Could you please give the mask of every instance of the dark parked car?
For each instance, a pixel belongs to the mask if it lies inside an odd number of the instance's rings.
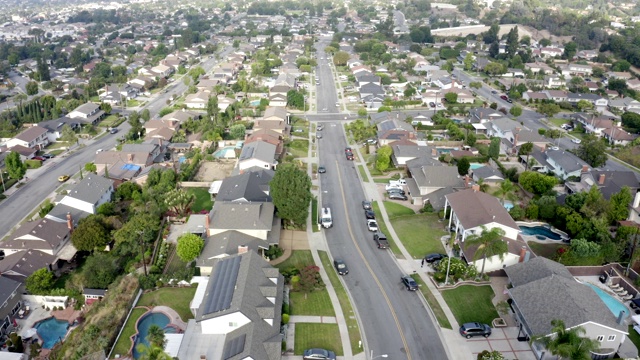
[[[326,168],[323,166],[319,166],[318,169],[318,173],[322,174],[325,173],[326,173]]]
[[[488,325],[476,322],[472,322],[470,323],[466,323],[461,326],[459,330],[461,335],[468,339],[475,336],[480,336],[489,337],[491,334],[491,329]]]
[[[407,275],[408,276],[404,276],[401,278],[402,282],[409,291],[414,291],[418,290],[418,285],[414,279],[411,276]]]
[[[352,153],[352,149],[350,147],[346,147],[345,149],[345,153]]]
[[[507,99],[508,101],[508,96],[506,95],[501,95],[500,97],[501,99],[506,101]]]
[[[397,188],[391,188],[386,192],[389,194],[395,193],[397,194],[406,195],[405,191],[403,189]]]
[[[509,103],[513,103],[513,100],[509,98],[505,100]]]
[[[113,128],[110,130],[110,134],[115,134],[119,131],[118,128]]]
[[[447,254],[433,253],[425,256],[424,259],[427,263],[432,263],[443,259],[447,257]]]
[[[496,90],[492,90],[491,93],[493,94],[497,94],[497,91]]]
[[[369,209],[364,211],[366,219],[375,219],[375,213],[371,210]]]
[[[391,193],[387,196],[389,196],[389,199],[396,200],[401,200],[405,201],[409,198],[407,196],[399,193]]]
[[[335,259],[334,261],[334,265],[338,274],[341,275],[345,275],[349,273],[348,267],[346,265],[343,260],[339,259]]]
[[[430,102],[429,105],[431,108],[435,108],[436,106],[437,105],[433,102]]]
[[[372,207],[371,203],[372,202],[364,200],[366,201],[362,201],[362,203],[363,209],[367,210],[371,210],[372,208]]]
[[[41,156],[46,159],[51,159],[55,157],[55,155],[51,154],[45,154]]]
[[[347,153],[346,155],[346,159],[348,160],[352,160],[350,161],[354,160],[354,157],[352,153]]]
[[[303,360],[335,360],[336,356],[334,352],[333,351],[317,348],[312,348],[314,349],[309,349],[305,350],[303,356]]]

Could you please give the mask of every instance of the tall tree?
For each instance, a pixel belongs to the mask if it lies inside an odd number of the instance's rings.
[[[18,180],[22,179],[26,173],[27,168],[25,162],[24,164],[20,158],[19,153],[12,151],[5,159],[6,170],[11,178]]]
[[[498,190],[493,194],[496,196],[500,198],[503,205],[505,204],[505,199],[511,200],[513,201],[515,197],[514,193],[516,189],[514,185],[509,179],[505,179],[505,180],[501,182],[499,187]]]
[[[166,340],[164,331],[159,325],[154,324],[149,327],[147,334],[147,341],[151,344],[158,347],[164,348],[166,344],[167,340]]]
[[[75,248],[80,251],[87,251],[102,250],[110,242],[110,236],[100,217],[96,215],[92,215],[80,220],[77,227],[72,234],[71,240]]]
[[[468,158],[467,157],[463,157],[457,161],[457,169],[460,176],[464,176],[469,174],[468,173],[470,168],[470,163]]]
[[[29,293],[36,295],[46,295],[52,289],[54,282],[54,277],[52,272],[44,266],[43,268],[37,270],[30,275],[26,280],[26,287]]]
[[[601,346],[597,340],[582,336],[586,334],[586,330],[580,326],[568,328],[562,320],[556,319],[551,321],[552,326],[552,335],[538,338],[537,341],[540,341],[552,354],[557,356],[561,359],[574,360],[591,360],[591,352],[597,349]]]
[[[633,196],[628,186],[624,186],[618,193],[612,195],[610,199],[609,210],[609,219],[610,223],[615,223],[616,221],[625,220],[629,213],[629,206],[633,200]]]
[[[605,143],[599,138],[591,134],[585,136],[582,141],[576,152],[576,155],[593,167],[599,167],[604,165],[607,161],[608,157],[605,151],[606,149]]]
[[[529,170],[528,169],[529,163],[529,159],[530,155],[533,150],[533,143],[529,142],[525,143],[526,144],[521,145],[518,151],[518,155],[523,156],[521,155],[525,155],[527,156],[526,160],[526,164],[525,171]]]
[[[509,32],[507,36],[506,51],[507,54],[509,58],[513,58],[517,53],[519,45],[518,41],[519,37],[518,32],[518,28],[519,27],[515,26]]]
[[[177,246],[176,251],[181,260],[185,262],[190,262],[197,258],[200,254],[204,245],[204,241],[200,236],[190,233],[181,235],[177,240]]]
[[[210,120],[216,125],[218,125],[219,112],[220,112],[218,105],[218,99],[216,95],[212,94],[209,98],[207,104],[207,108],[206,110]]]
[[[465,241],[468,248],[469,246],[478,247],[474,255],[474,261],[481,258],[483,259],[481,271],[480,275],[483,275],[487,258],[494,256],[498,256],[502,261],[508,250],[508,245],[502,238],[506,232],[500,228],[496,227],[489,230],[484,226],[482,226],[482,230],[480,234],[475,234],[467,237]]]
[[[501,141],[499,137],[493,137],[491,140],[488,152],[489,157],[493,159],[498,159],[500,150],[500,141]]]
[[[299,227],[306,223],[309,212],[309,204],[311,200],[311,181],[308,175],[293,164],[284,164],[279,166],[273,178],[270,183],[270,192],[279,217],[294,226]]]

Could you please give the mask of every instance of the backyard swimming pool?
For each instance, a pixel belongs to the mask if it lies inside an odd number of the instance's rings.
[[[538,239],[543,240],[545,238],[553,240],[562,240],[562,236],[546,226],[542,225],[529,226],[521,225],[519,227],[523,235],[527,235],[534,236]]]
[[[61,321],[52,317],[47,319],[46,319],[39,322],[34,325],[37,331],[38,336],[42,339],[43,343],[42,348],[47,349],[51,349],[59,342],[63,339],[67,333],[70,324],[66,321]]]
[[[618,317],[623,310],[628,317],[629,311],[626,306],[619,301],[615,298],[607,293],[603,290],[596,286],[592,284],[586,284],[590,286],[603,301],[613,314],[614,316]]]
[[[472,163],[470,164],[470,168],[471,170],[475,170],[477,169],[485,166],[485,164],[477,163]]]
[[[152,312],[144,315],[138,320],[137,327],[138,332],[135,339],[133,350],[133,355],[134,359],[138,359],[141,355],[136,349],[139,344],[143,344],[147,347],[149,344],[146,338],[148,334],[149,327],[152,325],[156,325],[163,329],[165,333],[175,333],[176,329],[170,326],[170,321],[169,317],[164,314],[160,312]]]
[[[235,158],[235,146],[227,146],[214,152],[213,155],[216,158],[227,158],[225,159],[231,158]]]

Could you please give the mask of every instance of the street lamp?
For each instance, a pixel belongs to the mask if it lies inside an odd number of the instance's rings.
[[[374,357],[373,352],[373,350],[371,350],[370,355],[370,360],[373,360],[379,358],[387,358],[388,356],[388,354],[382,354]]]

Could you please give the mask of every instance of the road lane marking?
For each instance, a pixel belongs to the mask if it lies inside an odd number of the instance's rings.
[[[360,248],[358,244],[355,240],[355,237],[352,230],[349,216],[346,216],[346,222],[352,242],[353,242],[366,267],[369,271],[372,277],[378,286],[391,312],[392,317],[393,317],[400,335],[408,360],[412,359],[406,339],[400,326],[399,321],[390,301],[379,280]],[[340,186],[340,191],[342,198],[343,206],[346,214],[350,214],[349,213],[345,199],[346,199],[338,161],[336,161],[337,175]]]

